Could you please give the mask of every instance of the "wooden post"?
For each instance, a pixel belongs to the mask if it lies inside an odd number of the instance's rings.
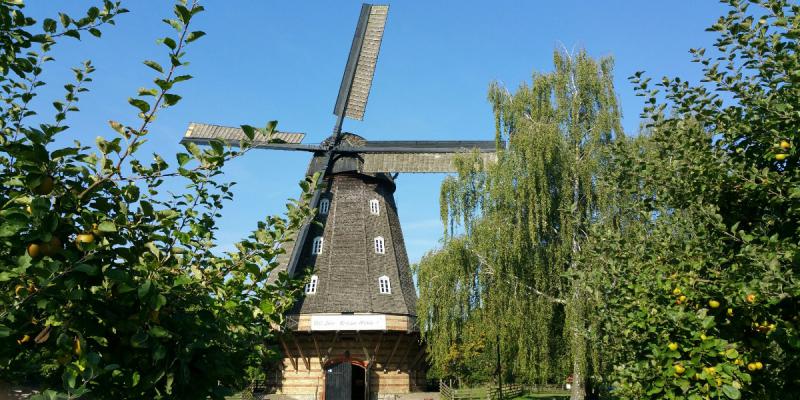
[[[412,346],[410,342],[406,350],[398,363],[398,370],[402,370],[402,366],[406,361],[410,352],[410,351],[413,346]],[[410,368],[408,368],[408,369],[410,373]]]
[[[373,356],[371,362],[374,362],[377,357],[378,352],[380,348],[385,332],[382,332],[380,336],[378,337],[378,341],[374,349],[372,354]]]
[[[388,370],[388,367],[391,362],[402,339],[402,335],[399,335],[397,340],[389,357],[383,367],[385,374]]]
[[[312,334],[311,336],[312,338],[318,360],[320,364],[320,368],[323,369],[324,365],[324,361],[322,357],[316,337],[316,335]]]
[[[365,360],[371,360],[371,358],[366,346],[363,341],[360,335],[360,332],[356,332],[356,338],[360,345],[364,354],[365,358]]]
[[[296,373],[298,370],[298,368],[296,360],[293,357],[288,347],[282,337],[279,336],[279,340],[285,352],[287,357],[288,357]]]
[[[328,348],[326,352],[325,359],[325,363],[328,360],[331,352],[338,339],[339,333],[339,331],[336,331],[333,339]]]
[[[296,339],[294,335],[290,335],[292,339],[305,366],[308,372],[309,370],[310,372],[310,359],[307,358],[304,354],[301,347]]]

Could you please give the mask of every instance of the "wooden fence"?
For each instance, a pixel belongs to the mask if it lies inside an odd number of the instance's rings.
[[[443,398],[449,400],[475,400],[500,399],[500,389],[497,387],[462,388],[456,389],[448,385],[444,382],[440,382],[440,393]],[[513,398],[519,396],[523,393],[523,386],[516,384],[502,385],[502,394],[503,398]]]

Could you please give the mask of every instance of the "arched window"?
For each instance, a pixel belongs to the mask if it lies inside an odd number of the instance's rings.
[[[316,255],[321,254],[323,247],[323,237],[319,236],[313,239],[312,246],[312,254]]]
[[[390,281],[388,277],[389,276],[381,276],[379,279],[379,292],[382,294],[391,294],[391,290]]]
[[[324,215],[328,214],[330,205],[330,201],[326,198],[321,200],[319,209],[320,213],[320,214]]]
[[[318,281],[318,276],[316,275],[312,275],[309,282],[305,285],[305,293],[308,294],[315,294],[316,292]]]
[[[380,213],[380,208],[379,201],[376,199],[371,199],[369,203],[370,207],[370,213],[375,215],[379,215]]]
[[[384,238],[379,236],[374,239],[374,249],[376,254],[385,254],[385,247]]]

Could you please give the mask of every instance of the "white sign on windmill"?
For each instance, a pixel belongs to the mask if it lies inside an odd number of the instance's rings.
[[[311,315],[311,331],[370,331],[374,330],[381,331],[386,330],[386,315]]]

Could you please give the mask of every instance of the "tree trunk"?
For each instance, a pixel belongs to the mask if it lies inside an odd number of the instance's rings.
[[[586,396],[585,356],[585,345],[583,337],[577,327],[573,327],[573,377],[570,396],[570,400],[585,400]]]
[[[570,318],[571,320],[573,368],[573,377],[570,400],[584,400],[586,397],[586,378],[585,374],[586,352],[586,344],[580,328],[583,328],[583,304],[581,303],[580,282],[573,280],[573,282]],[[577,166],[580,161],[580,148],[576,145],[575,152],[575,159],[576,165],[572,185],[573,204],[577,212],[574,229],[572,233],[570,269],[574,271],[577,267],[577,258],[580,251],[580,245],[578,235],[583,222],[582,213],[582,209],[580,206],[580,182],[578,176]]]
[[[573,374],[573,381],[570,396],[570,400],[584,400],[586,397],[586,391],[585,380],[583,376],[576,370]]]

